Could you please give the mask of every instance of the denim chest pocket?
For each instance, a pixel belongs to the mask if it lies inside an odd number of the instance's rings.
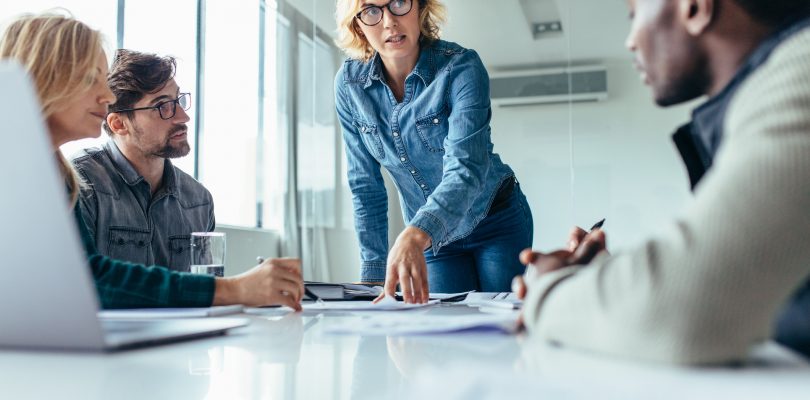
[[[381,160],[384,156],[383,144],[378,131],[376,125],[366,123],[361,121],[355,120],[353,123],[360,135],[364,144],[370,153],[375,157]]]
[[[420,140],[426,149],[431,152],[444,152],[443,142],[447,136],[449,128],[447,108],[446,107],[438,112],[429,114],[416,120],[416,129]]]
[[[114,259],[119,259],[136,263],[146,263],[151,239],[149,231],[140,228],[118,227],[110,227],[108,237],[108,256]]]
[[[190,235],[175,235],[169,237],[170,264],[169,267],[174,270],[186,272],[190,271],[191,258],[190,255]]]

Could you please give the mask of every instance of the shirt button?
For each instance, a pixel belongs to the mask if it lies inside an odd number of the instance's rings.
[[[420,185],[422,188],[426,188],[426,186],[427,185],[424,184]]]
[[[367,128],[366,127],[362,127],[361,130],[361,132],[365,133]]]
[[[393,136],[395,137],[399,137],[399,133],[397,132],[393,132]]]
[[[405,163],[406,159],[405,157],[401,157],[400,159],[403,163],[404,161]]]
[[[433,119],[433,123],[436,124],[440,123],[439,122],[439,120],[440,119],[437,118]]]
[[[410,174],[414,174],[417,172],[414,170],[409,171],[412,173]]]

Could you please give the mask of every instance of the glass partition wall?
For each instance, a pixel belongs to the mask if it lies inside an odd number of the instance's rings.
[[[274,230],[281,235],[281,255],[302,258],[306,280],[331,280],[326,240],[327,235],[336,227],[338,174],[336,167],[339,156],[339,138],[334,109],[333,80],[340,61],[339,52],[333,43],[334,24],[323,28],[323,21],[331,22],[332,9],[321,1],[280,1],[202,2],[201,46],[203,63],[201,69],[203,98],[198,160],[199,178],[213,192],[217,208],[217,221],[225,224]]]

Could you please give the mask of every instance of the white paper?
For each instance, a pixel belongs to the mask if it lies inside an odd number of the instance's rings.
[[[149,308],[135,309],[107,310],[99,311],[97,314],[99,318],[108,319],[151,319],[184,318],[211,317],[241,313],[243,309],[243,305],[231,305],[229,306],[219,306],[204,308]]]
[[[474,293],[470,293],[465,300],[459,303],[477,307],[498,308],[513,309],[518,309],[522,308],[523,300],[518,299],[516,294],[511,292],[476,292]]]
[[[432,299],[437,299],[442,300],[466,294],[469,296],[470,294],[474,292],[475,291],[466,291],[468,292],[450,293],[429,293],[429,297]],[[398,294],[402,294],[400,293],[398,292]]]
[[[372,301],[325,301],[321,303],[309,303],[302,306],[304,310],[329,310],[352,311],[396,311],[407,310],[431,306],[439,303],[439,300],[431,300],[424,304],[411,304],[395,300],[390,297],[386,297],[375,305]]]
[[[414,315],[402,316],[382,315],[371,318],[363,318],[346,321],[332,325],[324,330],[329,333],[346,334],[377,335],[411,335],[445,333],[465,331],[498,331],[506,333],[514,333],[517,328],[518,311],[506,314],[454,315]]]
[[[343,283],[345,284],[341,284],[344,288],[344,290],[348,292],[350,291],[359,294],[379,295],[382,291],[382,287],[378,286],[370,286],[358,284]]]

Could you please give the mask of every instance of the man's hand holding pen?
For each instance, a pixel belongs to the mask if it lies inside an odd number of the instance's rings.
[[[524,250],[520,255],[521,262],[527,266],[525,274],[514,277],[512,284],[512,290],[520,300],[525,299],[528,290],[527,283],[540,275],[552,272],[570,266],[588,264],[598,255],[602,253],[607,253],[606,235],[601,228],[605,221],[604,219],[594,224],[589,233],[576,226],[569,234],[568,249],[559,250],[549,253],[536,252],[531,249]],[[524,329],[522,314],[518,320],[518,329]]]
[[[607,251],[606,236],[601,228],[604,223],[604,219],[594,224],[589,233],[576,226],[569,235],[568,248],[548,253],[535,252],[529,248],[520,253],[520,261],[527,266],[525,274],[514,278],[512,286],[513,290],[520,299],[524,298],[527,290],[526,283],[540,275],[574,265],[581,265],[590,263],[597,255]]]

